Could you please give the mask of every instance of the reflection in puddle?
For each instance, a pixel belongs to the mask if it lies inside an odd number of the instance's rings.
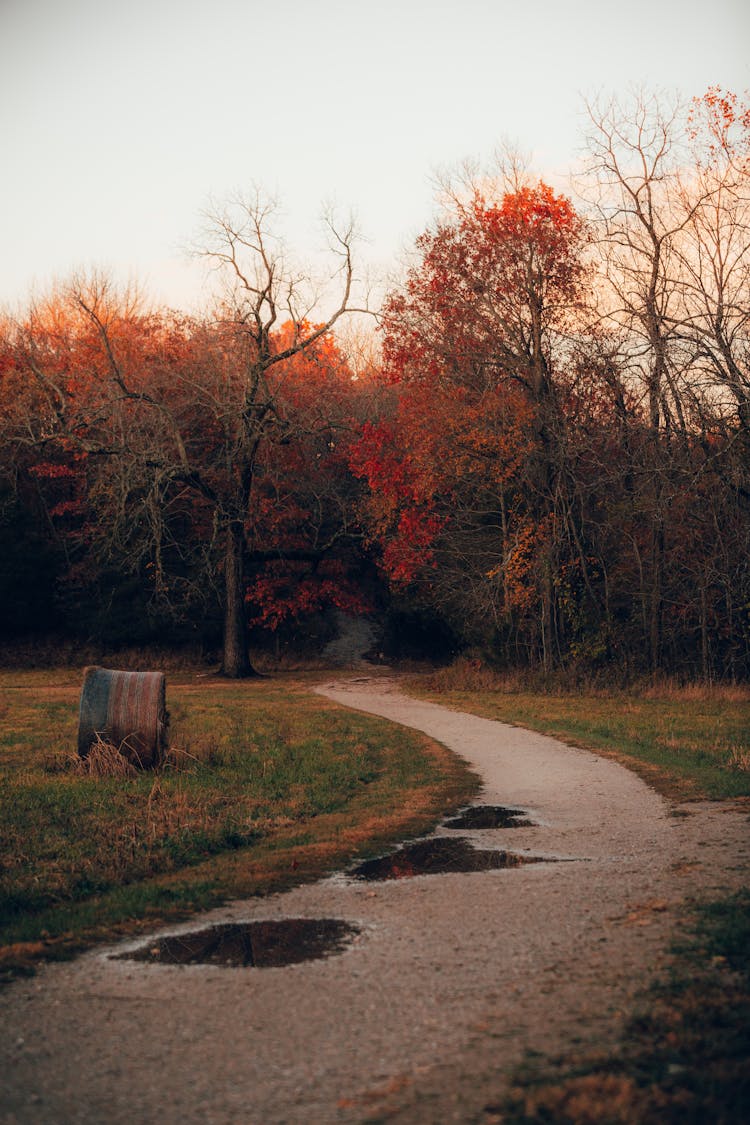
[[[445,838],[437,837],[409,845],[390,855],[363,862],[349,872],[350,877],[365,880],[389,880],[415,876],[459,872],[463,873],[515,867],[530,863],[549,862],[542,857],[529,857],[498,850],[475,849],[468,840],[461,838]]]
[[[358,928],[338,919],[284,919],[238,924],[223,924],[200,930],[157,939],[129,953],[120,954],[113,958],[174,965],[207,964],[220,966],[265,968],[278,967],[320,958],[343,951],[350,939],[360,933]]]
[[[501,806],[473,806],[457,816],[444,822],[443,827],[453,829],[491,829],[533,826],[533,822],[525,818],[524,810],[509,808]]]

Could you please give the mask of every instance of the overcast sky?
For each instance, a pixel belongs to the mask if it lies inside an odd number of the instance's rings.
[[[288,236],[309,255],[325,199],[357,212],[372,261],[386,267],[431,219],[434,171],[471,157],[487,160],[503,137],[533,153],[538,172],[556,181],[572,163],[582,142],[582,96],[622,92],[637,84],[693,96],[715,83],[740,92],[750,87],[750,2],[743,0],[411,0],[0,0],[0,194],[0,302],[13,305],[76,268],[95,265],[142,280],[156,299],[178,307],[191,307],[197,299],[198,273],[185,262],[184,247],[195,234],[205,202],[255,182],[284,200]]]

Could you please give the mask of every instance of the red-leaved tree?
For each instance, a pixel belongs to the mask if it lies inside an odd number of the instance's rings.
[[[554,557],[561,551],[558,505],[561,478],[559,422],[573,395],[565,362],[585,278],[581,257],[586,231],[570,201],[541,184],[523,185],[491,201],[477,191],[417,241],[420,263],[410,271],[403,289],[387,300],[383,323],[384,381],[392,386],[392,408],[381,421],[368,426],[353,456],[354,470],[369,482],[371,527],[383,546],[383,563],[393,581],[404,584],[419,579],[431,598],[454,620],[472,622],[468,632],[486,636],[493,628],[514,639],[526,658],[552,659],[555,626],[553,573]]]

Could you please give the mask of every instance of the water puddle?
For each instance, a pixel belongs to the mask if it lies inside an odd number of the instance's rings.
[[[443,827],[451,829],[494,829],[533,826],[533,822],[526,818],[524,810],[498,806],[472,806],[459,815],[444,822]]]
[[[527,863],[549,862],[545,857],[531,857],[498,850],[475,849],[467,839],[437,837],[411,844],[389,855],[363,862],[348,873],[350,877],[362,880],[390,880],[425,875],[475,872],[518,867]]]
[[[173,965],[206,964],[227,967],[252,967],[261,968],[280,967],[320,958],[343,951],[350,940],[360,932],[357,927],[338,919],[282,919],[239,924],[225,924],[157,939],[128,953],[116,955],[113,959]]]

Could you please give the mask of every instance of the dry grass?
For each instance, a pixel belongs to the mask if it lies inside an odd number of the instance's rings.
[[[525,1091],[515,1090],[517,1110],[524,1107],[513,1120],[526,1123],[556,1122],[560,1125],[618,1125],[643,1125],[645,1110],[651,1107],[649,1092],[641,1090],[631,1076],[607,1073],[595,1073],[572,1079],[558,1085],[549,1085],[540,1090]],[[500,1113],[496,1116],[490,1112],[489,1120],[508,1121],[507,1117]]]
[[[82,757],[77,753],[54,753],[45,760],[45,768],[50,772],[66,772],[94,778],[136,778],[142,768],[136,751],[126,741],[117,746],[98,735],[87,755]],[[203,756],[197,756],[184,748],[173,746],[168,747],[161,762],[149,770],[149,774],[157,778],[166,774],[187,773],[194,769],[196,765],[206,765],[217,758],[217,746],[209,740],[203,747]]]
[[[594,698],[623,698],[694,703],[701,702],[739,704],[750,703],[750,684],[711,682],[702,681],[684,682],[672,677],[664,677],[636,680],[619,689],[597,677],[561,673],[545,677],[540,672],[520,669],[499,671],[492,668],[479,658],[459,657],[450,665],[419,677],[426,690],[441,692],[490,692],[500,695],[536,694],[568,696],[579,695]]]
[[[136,765],[132,763],[127,753],[123,753],[123,747],[116,746],[97,735],[95,742],[91,746],[85,758],[73,753],[67,757],[70,771],[84,776],[96,778],[131,778],[137,776],[137,770]]]
[[[732,746],[727,759],[727,765],[729,769],[745,772],[750,772],[750,752],[746,747]]]
[[[641,698],[679,702],[701,702],[741,704],[750,702],[750,685],[699,681],[690,683],[681,683],[672,679],[667,678],[638,684],[631,690]]]

